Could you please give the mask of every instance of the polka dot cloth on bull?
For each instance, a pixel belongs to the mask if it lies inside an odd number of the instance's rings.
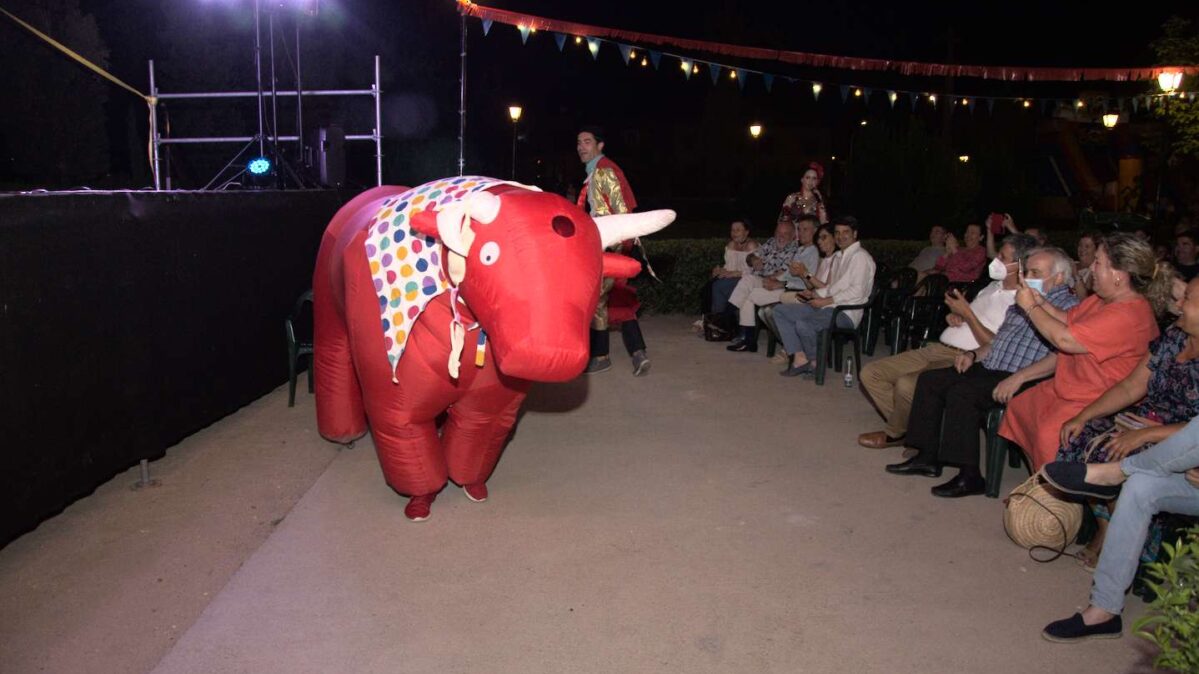
[[[506,182],[485,177],[468,176],[434,181],[414,188],[384,201],[379,211],[367,224],[371,231],[364,244],[379,304],[388,358],[393,371],[403,353],[411,328],[429,301],[449,288],[449,283],[445,273],[442,246],[438,240],[423,235],[410,228],[411,215],[429,209],[439,211],[447,205],[462,200],[466,195]]]

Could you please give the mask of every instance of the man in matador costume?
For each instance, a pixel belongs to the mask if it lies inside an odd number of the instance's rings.
[[[639,306],[636,290],[624,279],[603,279],[601,293],[591,328],[590,360],[584,373],[599,373],[611,368],[608,328],[619,324],[624,344],[632,360],[633,374],[638,377],[648,373],[650,365],[644,340],[637,317]],[[599,127],[587,126],[577,134],[577,152],[586,169],[587,176],[578,198],[578,205],[593,217],[628,213],[634,210],[637,205],[633,192],[623,172],[617,164],[603,154],[605,143],[603,131]],[[607,250],[622,253],[640,261],[648,268],[647,260],[639,238],[621,242]]]

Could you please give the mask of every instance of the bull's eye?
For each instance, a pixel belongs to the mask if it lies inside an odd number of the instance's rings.
[[[500,247],[496,242],[492,241],[484,244],[481,248],[479,254],[479,260],[485,265],[489,266],[495,263],[498,259],[500,255]]]

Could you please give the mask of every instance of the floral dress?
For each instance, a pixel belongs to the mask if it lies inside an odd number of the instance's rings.
[[[1199,358],[1179,363],[1177,358],[1186,346],[1187,335],[1181,328],[1172,327],[1151,344],[1149,363],[1150,375],[1145,399],[1128,409],[1131,413],[1166,424],[1185,423],[1199,415]],[[1093,439],[1115,427],[1112,416],[1089,421],[1078,435],[1058,450],[1057,461],[1070,462],[1107,463],[1107,446],[1097,448],[1088,458],[1086,449]],[[1142,561],[1155,561],[1163,530],[1159,517],[1154,518],[1142,557]],[[1094,508],[1096,516],[1107,519],[1111,516],[1104,503]],[[1144,446],[1133,453],[1144,451]]]

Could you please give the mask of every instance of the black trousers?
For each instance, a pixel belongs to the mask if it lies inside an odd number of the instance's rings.
[[[645,350],[646,346],[638,320],[621,322],[621,334],[626,350],[630,355],[639,350]],[[608,356],[610,352],[609,337],[609,332],[592,329],[590,333],[590,347],[591,357],[599,357]]]
[[[918,450],[925,460],[961,466],[980,466],[979,428],[988,411],[997,404],[992,397],[993,389],[1011,374],[1007,372],[990,370],[976,363],[964,373],[959,373],[952,367],[926,371],[919,376],[913,398],[905,444]]]

